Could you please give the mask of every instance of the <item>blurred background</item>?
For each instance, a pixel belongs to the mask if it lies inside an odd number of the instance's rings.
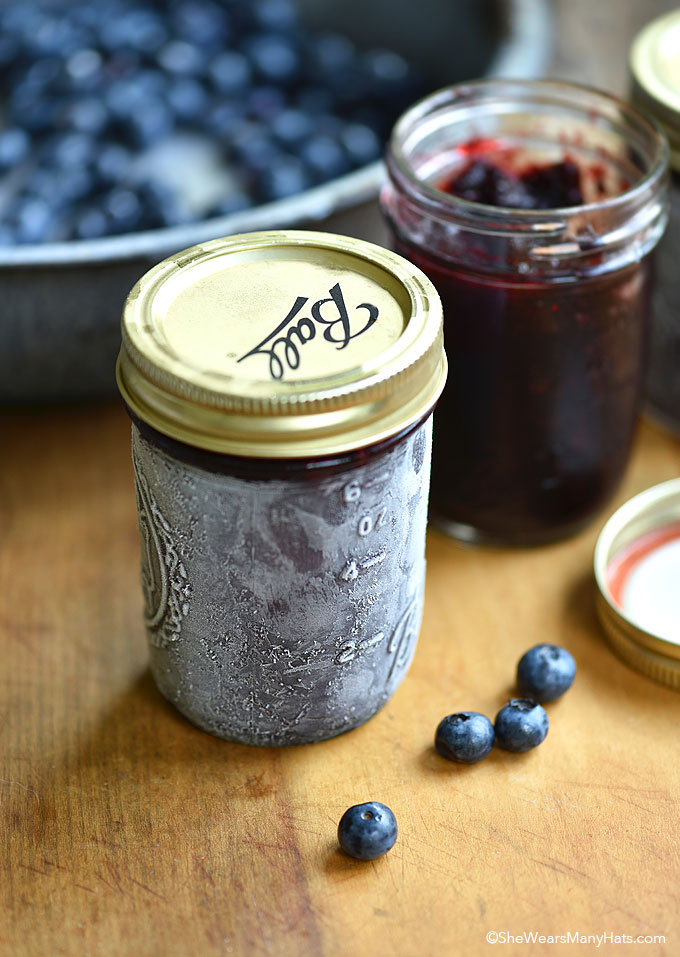
[[[0,329],[0,401],[5,404],[93,397],[112,393],[120,311],[127,291],[144,271],[170,253],[216,236],[256,229],[308,226],[387,243],[375,202],[382,174],[380,157],[393,122],[412,101],[440,86],[480,76],[549,76],[579,80],[625,96],[629,42],[644,23],[675,6],[667,0],[423,0],[416,4],[395,4],[389,0],[8,0],[0,6],[0,69],[3,85],[3,128],[0,132],[0,289],[4,314]]]

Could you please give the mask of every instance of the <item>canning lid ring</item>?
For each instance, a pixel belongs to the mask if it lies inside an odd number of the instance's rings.
[[[122,347],[117,366],[118,385],[128,407],[143,421],[170,437],[207,450],[251,457],[272,458],[316,457],[346,452],[390,438],[428,415],[443,389],[446,374],[441,303],[433,285],[421,271],[393,252],[362,240],[309,231],[285,230],[231,236],[188,249],[156,265],[139,280],[126,301],[122,323]],[[289,274],[309,278],[310,270],[331,290],[344,283],[359,297],[352,300],[353,316],[370,314],[370,302],[380,302],[380,319],[359,343],[360,328],[345,351],[321,324],[311,348],[325,340],[329,348],[302,374],[295,368],[277,381],[262,359],[268,349],[250,348],[262,333],[261,319],[273,303],[276,324],[288,311],[291,303],[309,296],[308,285],[290,283]],[[304,306],[323,324],[327,298]],[[239,294],[239,307],[225,313],[227,287]],[[274,292],[273,300],[263,299],[258,281]],[[257,362],[240,363],[257,352]],[[260,322],[260,332],[251,331]]]
[[[608,578],[608,571],[613,559],[641,537],[680,521],[680,477],[650,487],[627,501],[607,520],[599,535],[594,552],[594,573],[597,586],[596,610],[607,640],[615,652],[630,666],[661,684],[680,691],[680,644],[666,638],[629,617],[613,597]]]

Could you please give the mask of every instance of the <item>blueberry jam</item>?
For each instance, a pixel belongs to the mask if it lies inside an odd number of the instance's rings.
[[[581,186],[581,174],[577,164],[568,159],[552,164],[530,166],[519,173],[504,169],[483,159],[473,159],[464,170],[438,185],[441,190],[466,200],[487,205],[523,209],[550,209],[576,206],[585,202]]]
[[[522,544],[535,544],[570,535],[582,527],[605,503],[619,482],[629,456],[642,379],[642,358],[645,354],[650,283],[650,258],[601,277],[580,279],[577,283],[550,283],[520,276],[505,278],[454,266],[397,237],[395,249],[430,276],[440,295],[444,309],[445,346],[449,363],[448,382],[436,408],[430,500],[438,517],[479,530],[484,538]]]
[[[626,211],[636,172],[605,148],[582,150],[578,138],[537,142],[539,134],[482,137],[449,142],[444,136],[443,94],[432,96],[432,124],[409,129],[403,117],[386,153],[390,180],[382,195],[382,205],[393,234],[394,248],[431,278],[442,300],[449,376],[435,413],[431,489],[432,516],[441,529],[462,540],[522,546],[543,544],[575,534],[605,505],[620,480],[630,454],[641,390],[647,346],[651,273],[651,230],[637,243],[635,217]],[[405,115],[428,114],[427,100]],[[451,96],[451,118],[459,107],[459,93]]]
[[[647,261],[599,278],[580,277],[577,283],[547,282],[534,275],[501,276],[493,271],[487,245],[479,245],[479,269],[460,268],[399,239],[395,248],[430,276],[443,299],[450,377],[434,418],[439,437],[434,445],[431,496],[434,510],[445,519],[480,530],[493,529],[488,536],[528,544],[573,533],[605,502],[616,486],[630,452],[634,414],[641,390],[640,357],[645,351],[650,266]],[[513,170],[513,153],[500,151],[498,162],[479,158],[476,144],[465,167],[437,184],[440,191],[478,204],[531,211],[574,207],[584,203],[584,186],[597,196],[606,190],[595,166],[583,171],[569,158],[550,164],[525,164]]]
[[[161,228],[242,211],[260,203],[281,200],[378,159],[391,124],[405,106],[423,92],[426,80],[397,54],[384,49],[361,50],[341,34],[309,29],[301,20],[294,0],[83,0],[57,4],[50,0],[24,0],[0,5],[0,64],[2,127],[0,131],[0,245],[98,238],[138,230]]]

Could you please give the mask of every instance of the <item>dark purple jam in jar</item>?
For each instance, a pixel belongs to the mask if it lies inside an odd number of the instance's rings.
[[[566,537],[584,526],[607,501],[623,474],[630,452],[641,394],[648,327],[651,269],[650,254],[666,225],[666,145],[654,128],[632,108],[612,97],[573,85],[534,81],[487,81],[442,91],[417,104],[396,124],[387,158],[390,179],[382,194],[382,208],[393,231],[395,248],[430,277],[442,298],[449,378],[435,415],[430,514],[447,533],[464,540],[513,545],[535,545]]]

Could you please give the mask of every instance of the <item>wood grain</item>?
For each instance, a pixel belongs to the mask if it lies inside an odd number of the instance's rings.
[[[486,949],[485,932],[666,934],[668,945],[644,952],[676,954],[680,938],[678,813],[680,696],[632,672],[611,654],[594,619],[591,556],[599,523],[569,543],[532,551],[471,550],[431,532],[425,618],[416,659],[406,680],[386,709],[365,727],[331,742],[295,749],[269,750],[230,745],[194,729],[161,698],[148,673],[138,582],[138,545],[126,416],[117,404],[71,411],[7,413],[0,417],[4,461],[0,488],[0,641],[2,646],[0,796],[3,823],[2,946],[11,955],[356,954],[477,954]],[[514,664],[524,648],[543,640],[566,644],[578,658],[579,676],[570,694],[548,708],[553,727],[543,747],[522,757],[496,752],[478,767],[460,768],[436,756],[431,741],[441,716],[466,707],[493,714],[510,694]],[[379,799],[396,811],[400,840],[387,857],[370,864],[355,863],[337,851],[336,824],[347,805]],[[647,424],[618,501],[680,471],[680,443]]]

